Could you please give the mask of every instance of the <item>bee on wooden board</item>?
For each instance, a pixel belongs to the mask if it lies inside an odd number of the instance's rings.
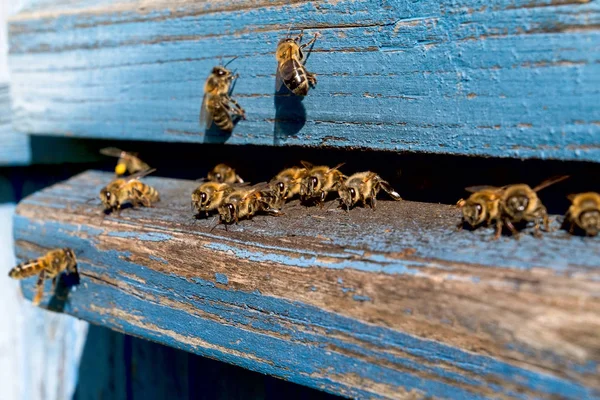
[[[234,169],[229,166],[222,163],[215,166],[212,170],[208,172],[207,180],[212,182],[233,184],[236,183],[244,183],[244,180],[238,175]]]
[[[269,183],[273,193],[277,196],[277,204],[283,205],[287,201],[300,193],[302,181],[308,172],[305,167],[293,167],[282,170]]]
[[[300,96],[307,96],[310,87],[314,87],[317,82],[316,75],[307,71],[304,64],[306,60],[304,56],[303,49],[313,44],[316,40],[319,34],[315,34],[313,38],[305,44],[300,44],[304,33],[302,32],[295,38],[287,37],[279,41],[276,51],[276,58],[278,63],[276,83],[276,91],[279,92],[283,84],[287,89],[295,95]]]
[[[52,279],[54,287],[56,287],[57,279],[60,273],[64,271],[68,274],[72,273],[77,274],[77,261],[74,252],[68,248],[51,250],[45,255],[37,259],[29,260],[21,263],[9,271],[9,277],[15,279],[24,279],[38,274],[38,279],[36,285],[36,292],[33,301],[33,305],[38,305],[42,299],[45,279]]]
[[[235,190],[233,186],[227,183],[209,182],[205,182],[195,189],[191,196],[192,200],[191,204],[193,209],[195,209],[197,213],[203,213],[207,216],[209,215],[209,211],[217,210],[230,193],[231,193]]]
[[[367,200],[373,210],[376,206],[376,197],[380,190],[384,190],[392,199],[397,201],[401,200],[401,196],[394,190],[388,182],[384,180],[377,174],[373,172],[367,171],[353,174],[338,185],[338,191],[340,206],[344,207],[348,210],[359,202],[361,202],[364,208],[367,204]]]
[[[150,169],[149,165],[144,162],[134,153],[130,153],[114,147],[100,149],[100,153],[107,156],[115,157],[119,158],[116,165],[115,170],[115,174],[118,176],[122,176],[126,173],[131,175],[142,171]]]
[[[565,216],[565,223],[569,228],[569,233],[573,234],[576,226],[584,231],[589,236],[596,236],[600,231],[600,194],[593,192],[587,192],[585,193],[575,194],[568,196],[569,199],[572,203]]]
[[[457,206],[462,210],[462,219],[458,226],[461,230],[465,223],[474,228],[481,226],[490,226],[496,223],[496,229],[494,239],[498,239],[501,234],[503,224],[500,215],[500,207],[499,205],[501,193],[498,188],[482,189],[471,194],[467,200],[462,199],[457,202]]]
[[[514,224],[534,222],[534,236],[540,237],[540,226],[543,225],[545,231],[550,231],[549,218],[546,209],[537,195],[537,192],[551,185],[568,178],[568,176],[560,176],[545,181],[533,188],[525,184],[515,184],[498,188],[487,186],[480,186],[470,187],[465,190],[478,194],[479,202],[474,203],[475,211],[479,211],[477,205],[481,206],[480,213],[484,208],[488,214],[486,222],[496,222],[496,230],[495,239],[499,238],[502,229],[505,225],[515,237],[519,239],[519,232]],[[464,207],[469,203],[469,199],[463,204],[460,200],[458,205]],[[473,212],[472,208],[468,207],[462,214]]]
[[[308,162],[302,161],[302,165],[306,168],[307,172],[301,183],[300,192],[301,200],[304,202],[314,201],[322,207],[328,193],[337,190],[339,186],[343,181],[345,177],[338,169],[343,163],[331,168],[327,166],[314,166]]]
[[[238,78],[238,75],[233,75],[231,71],[225,67],[235,59],[235,58],[223,66],[216,66],[212,70],[204,85],[204,95],[200,113],[199,121],[201,126],[205,126],[207,130],[212,126],[213,122],[221,131],[232,132],[235,122],[239,119],[245,119],[245,110],[231,97],[231,82]]]
[[[151,207],[153,203],[159,202],[160,198],[158,191],[154,188],[146,184],[139,181],[138,179],[155,171],[155,169],[151,169],[145,171],[139,172],[131,176],[124,179],[119,178],[114,180],[101,190],[99,196],[102,203],[107,211],[120,211],[123,204],[128,203],[135,207],[142,205],[147,207]]]
[[[263,212],[272,215],[278,216],[284,214],[269,204],[272,200],[268,191],[264,192],[256,188],[249,188],[247,189],[238,189],[228,195],[225,200],[218,209],[219,213],[219,224],[229,224],[236,223],[242,219],[251,219],[256,213]]]

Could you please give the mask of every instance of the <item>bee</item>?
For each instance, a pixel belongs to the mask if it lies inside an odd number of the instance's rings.
[[[568,176],[559,176],[561,177],[552,178],[545,181],[533,188],[525,184],[510,185],[501,189],[502,195],[500,199],[500,210],[504,225],[508,227],[512,234],[518,238],[518,232],[514,225],[516,223],[525,222],[534,222],[534,234],[537,238],[541,235],[540,230],[540,224],[543,224],[545,231],[550,231],[548,214],[546,209],[537,195],[537,192],[551,185],[568,178]]]
[[[600,194],[593,192],[591,192],[569,195],[568,198],[572,203],[567,212],[565,218],[565,223],[569,225],[569,232],[573,234],[576,226],[584,231],[589,236],[596,236],[600,231]]]
[[[121,207],[124,203],[130,203],[135,207],[140,205],[151,207],[153,203],[157,202],[161,199],[156,189],[139,181],[138,179],[155,171],[155,169],[150,169],[133,175],[125,179],[115,179],[100,191],[100,198],[107,211],[120,211]]]
[[[68,274],[72,273],[77,274],[77,261],[74,252],[70,248],[58,249],[50,251],[45,255],[37,259],[26,261],[9,270],[9,277],[15,279],[24,279],[38,274],[38,279],[36,285],[36,293],[33,300],[33,305],[38,305],[42,299],[44,286],[44,280],[52,278],[54,287],[56,285],[59,274],[64,271]]]
[[[494,239],[498,239],[501,235],[503,224],[500,215],[500,210],[499,205],[501,193],[498,188],[476,190],[467,200],[462,199],[457,202],[457,206],[462,210],[462,219],[458,226],[460,230],[465,223],[474,228],[481,226],[489,226],[495,223],[496,229]],[[472,191],[469,187],[467,190]]]
[[[239,189],[229,194],[223,203],[218,209],[219,213],[219,224],[227,224],[236,223],[242,219],[250,219],[259,212],[263,212],[275,216],[283,215],[283,213],[270,205],[273,200],[269,191],[262,191],[256,188],[249,188],[247,189]]]
[[[216,66],[212,70],[204,85],[204,95],[199,118],[200,124],[205,126],[208,131],[214,122],[217,127],[223,131],[232,132],[234,125],[234,120],[245,119],[245,111],[231,96],[231,82],[239,77],[225,67],[235,58],[223,66]]]
[[[111,147],[100,149],[100,153],[104,155],[114,157],[118,157],[119,159],[115,168],[115,172],[117,176],[123,176],[126,172],[131,175],[142,171],[150,169],[149,165],[144,162],[139,158],[138,159],[137,154],[133,153],[126,152],[117,148]]]
[[[217,165],[208,173],[207,180],[213,182],[233,184],[236,183],[244,183],[244,180],[240,176],[236,174],[235,170],[229,166],[222,163]]]
[[[348,210],[360,201],[365,207],[368,200],[371,208],[375,210],[376,204],[376,196],[382,188],[392,199],[397,201],[401,200],[401,196],[392,188],[388,182],[383,180],[380,176],[373,172],[367,171],[353,174],[338,185],[338,192],[340,204]]]
[[[228,195],[232,193],[235,189],[229,183],[205,182],[195,189],[191,196],[192,200],[191,204],[193,209],[200,213],[204,212],[207,217],[209,212],[218,209]]]
[[[301,183],[300,191],[301,201],[306,202],[314,200],[322,207],[326,197],[329,192],[337,190],[345,177],[338,169],[343,163],[331,168],[327,166],[314,166],[308,162],[302,161],[302,165],[306,168],[307,172]]]
[[[314,43],[319,35],[317,34],[308,42],[304,44],[300,45],[303,35],[303,31],[295,38],[287,37],[279,41],[276,51],[276,57],[278,64],[276,86],[276,91],[279,92],[283,84],[296,96],[307,96],[310,87],[314,87],[317,82],[316,75],[307,71],[304,64],[306,60],[302,50]]]
[[[270,185],[273,193],[277,198],[277,203],[282,205],[284,203],[289,199],[299,194],[301,189],[301,184],[303,180],[308,172],[305,167],[291,167],[280,172],[271,180]]]

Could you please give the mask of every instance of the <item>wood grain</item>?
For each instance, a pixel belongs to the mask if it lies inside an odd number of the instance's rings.
[[[31,157],[29,143],[29,137],[23,133],[15,132],[12,126],[10,92],[8,84],[0,84],[0,166],[13,165],[25,165],[29,163]]]
[[[197,182],[155,178],[147,180],[161,192],[162,201],[151,209],[124,210],[120,216],[103,216],[96,193],[112,178],[109,174],[90,171],[32,195],[19,204],[15,221],[15,239],[19,258],[36,256],[49,248],[70,246],[80,259],[81,282],[75,287],[60,286],[53,296],[48,285],[43,306],[70,314],[97,324],[312,387],[351,397],[396,398],[446,397],[475,399],[496,396],[509,398],[556,397],[580,399],[600,396],[598,365],[600,358],[600,283],[598,265],[600,250],[599,240],[573,237],[560,230],[539,240],[526,235],[519,242],[507,236],[490,243],[488,231],[454,232],[459,213],[452,206],[407,202],[379,202],[377,212],[358,208],[347,214],[329,204],[322,210],[290,204],[284,217],[257,217],[225,230],[219,227],[211,231],[215,221],[191,219],[189,196]],[[32,298],[34,279],[23,283],[24,296]]]
[[[17,130],[30,133],[141,140],[279,145],[325,146],[437,153],[600,161],[600,122],[596,106],[600,101],[600,2],[589,0],[497,0],[483,3],[477,0],[409,1],[223,1],[192,2],[82,0],[39,4],[14,17],[10,24],[10,59]],[[215,63],[238,55],[233,65],[241,75],[234,92],[249,118],[239,124],[231,136],[205,135],[197,121],[204,80]],[[285,36],[290,24],[308,35],[321,34],[306,65],[318,75],[319,83],[302,102],[286,103],[289,99],[273,96],[276,64],[273,54],[278,40]]]

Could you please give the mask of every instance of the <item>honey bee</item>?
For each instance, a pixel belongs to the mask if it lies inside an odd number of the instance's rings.
[[[233,184],[236,183],[244,183],[244,180],[240,176],[236,174],[235,170],[229,166],[222,163],[217,165],[208,173],[207,180],[213,182]]]
[[[496,229],[494,239],[498,239],[501,235],[503,224],[500,215],[500,210],[499,205],[501,193],[497,187],[490,189],[484,189],[478,190],[471,194],[467,200],[462,199],[458,201],[457,206],[462,210],[462,220],[458,226],[459,230],[466,223],[474,228],[481,226],[489,226],[495,223]]]
[[[74,252],[68,248],[52,250],[38,259],[30,260],[21,263],[9,271],[9,277],[15,279],[24,279],[38,274],[38,279],[36,285],[36,293],[33,300],[33,305],[38,305],[42,299],[45,279],[52,279],[55,287],[59,274],[64,271],[68,274],[72,273],[77,274],[77,261]]]
[[[291,167],[280,172],[271,180],[270,185],[273,193],[277,198],[277,204],[281,205],[291,198],[299,194],[300,193],[302,181],[308,172],[305,167]]]
[[[565,217],[565,221],[569,226],[569,232],[573,234],[576,226],[584,231],[589,236],[596,236],[600,231],[600,194],[593,192],[591,192],[569,195],[568,198],[572,203],[567,212]]]
[[[368,200],[371,208],[375,210],[376,204],[376,196],[382,188],[392,199],[397,201],[401,200],[401,196],[392,188],[388,182],[383,180],[380,176],[373,172],[367,171],[354,174],[347,178],[342,183],[338,185],[338,192],[340,204],[348,210],[360,201],[365,207]]]
[[[115,179],[100,191],[100,198],[107,211],[120,211],[122,205],[126,203],[130,203],[135,207],[140,205],[151,207],[153,203],[157,202],[161,199],[156,189],[139,181],[138,179],[155,171],[155,169],[149,169],[135,174],[125,179]]]
[[[327,166],[314,166],[308,162],[302,161],[302,165],[306,168],[307,172],[301,183],[300,192],[301,199],[303,202],[314,201],[322,207],[326,197],[329,192],[337,190],[345,177],[338,169],[343,163],[331,168]]]
[[[276,57],[278,64],[276,86],[276,91],[279,92],[283,84],[296,96],[303,96],[307,95],[310,87],[314,87],[317,82],[316,75],[307,71],[304,64],[306,60],[302,50],[314,43],[319,35],[317,34],[308,42],[304,44],[300,45],[303,35],[303,31],[295,38],[287,37],[279,41],[276,51]]]
[[[205,126],[208,131],[214,122],[217,127],[223,131],[231,132],[234,126],[234,122],[240,119],[245,119],[245,111],[231,96],[231,82],[239,77],[225,67],[235,58],[223,66],[216,66],[212,70],[204,85],[204,95],[199,118],[200,124]]]
[[[210,211],[217,210],[228,195],[232,193],[234,189],[230,184],[214,182],[205,182],[195,189],[191,196],[192,200],[191,206],[199,213],[204,212],[207,217]]]
[[[256,188],[249,188],[236,190],[229,195],[218,209],[219,213],[219,224],[229,224],[236,223],[242,219],[250,219],[259,212],[263,212],[272,215],[278,216],[284,214],[269,204],[274,200],[268,192],[262,191]]]
[[[540,230],[540,224],[543,224],[545,231],[550,231],[548,214],[546,209],[537,195],[537,192],[551,185],[568,178],[568,176],[559,176],[561,177],[552,178],[545,181],[533,188],[525,184],[510,185],[503,188],[500,200],[500,205],[501,215],[503,219],[504,225],[508,227],[512,234],[518,238],[518,232],[514,225],[515,223],[526,222],[534,222],[534,234],[537,238],[541,235]]]
[[[115,172],[117,176],[123,176],[126,172],[131,175],[142,171],[150,169],[149,165],[144,162],[139,158],[138,159],[137,154],[133,153],[126,152],[117,148],[111,147],[100,149],[100,153],[104,155],[114,157],[118,157],[119,159],[115,168]]]

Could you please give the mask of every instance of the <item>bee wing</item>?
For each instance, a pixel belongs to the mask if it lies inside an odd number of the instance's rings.
[[[122,157],[127,153],[124,151],[115,147],[108,147],[106,148],[102,148],[99,152],[104,155],[112,157],[118,157],[118,158]]]
[[[235,175],[236,179],[236,183],[244,183],[244,180],[237,174]]]
[[[338,169],[344,165],[345,165],[345,163],[341,163],[339,164],[334,167],[329,169],[329,171],[337,170]]]
[[[282,78],[281,75],[280,68],[279,70],[280,65],[279,63],[277,68],[276,75],[276,85],[275,89],[276,93],[280,91],[284,83]]]
[[[368,182],[370,180],[374,179],[377,175],[377,174],[373,172],[369,172],[366,177],[363,179],[363,183]]]
[[[208,111],[207,106],[207,101],[209,94],[205,93],[203,99],[200,112],[199,118],[199,122],[200,126],[204,126],[206,130],[210,129],[211,125],[212,125],[213,119],[212,113]]]
[[[145,169],[147,170],[140,171],[127,177],[126,180],[127,183],[133,181],[133,180],[137,180],[152,173],[156,171],[156,168],[152,168],[150,169]]]
[[[305,161],[300,161],[300,162],[306,170],[311,170],[314,166],[313,164]]]
[[[570,177],[568,176],[570,175],[561,175],[563,176],[558,176],[552,177],[544,181],[535,187],[534,186],[533,191],[537,192],[545,188],[554,184],[562,181]]]
[[[477,185],[479,186],[474,186],[466,187],[465,190],[471,193],[475,193],[484,190],[494,191],[498,191],[498,192],[502,191],[505,187],[498,187],[486,185]]]

